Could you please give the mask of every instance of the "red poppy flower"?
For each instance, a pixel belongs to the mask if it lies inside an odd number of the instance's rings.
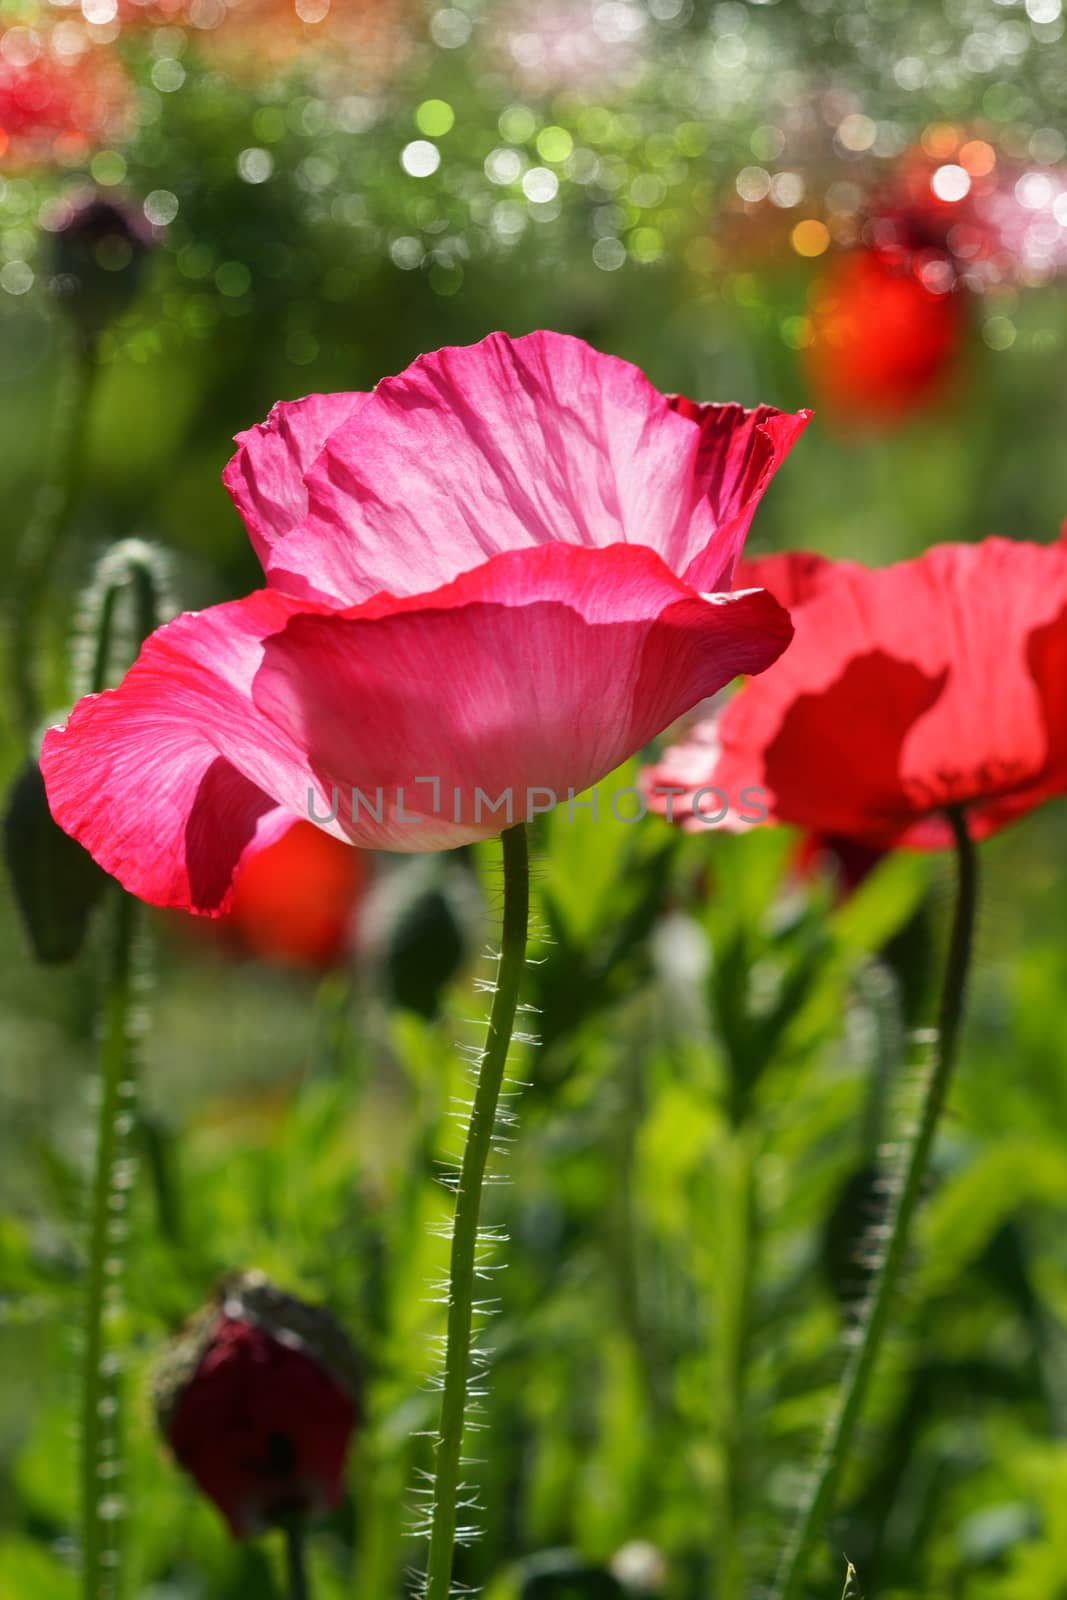
[[[944,257],[926,260],[926,277],[911,257],[900,258],[897,252],[863,248],[846,253],[829,266],[814,292],[811,317],[812,337],[806,352],[806,368],[818,401],[834,419],[848,425],[889,425],[930,400],[943,388],[960,348],[965,322],[965,303]]]
[[[276,841],[246,858],[237,872],[225,925],[249,951],[266,959],[299,966],[326,968],[342,959],[351,945],[356,907],[367,879],[366,855],[307,822],[296,822]]]
[[[876,846],[942,847],[952,842],[945,809],[963,808],[973,837],[984,837],[1067,787],[1067,545],[1044,546],[992,538],[979,544],[937,546],[916,559],[877,570],[803,555],[775,558],[787,588],[806,597],[793,613],[796,632],[791,649],[771,673],[742,689],[715,722],[663,757],[644,780],[659,809],[666,811],[668,784],[685,790],[673,799],[673,815],[691,825],[707,804],[698,798],[703,786],[735,798],[747,790],[761,791],[771,819]],[[768,568],[761,561],[755,569],[768,580]]]
[[[155,1402],[160,1425],[178,1460],[221,1511],[235,1537],[245,1538],[297,1516],[315,1515],[334,1507],[343,1496],[345,1459],[358,1412],[358,1377],[353,1353],[342,1330],[328,1313],[281,1293],[258,1273],[234,1277],[169,1351],[155,1382]]]
[[[51,53],[52,34],[24,27],[8,29],[0,62],[0,160],[6,168],[54,162],[72,165],[92,149],[122,133],[132,102],[129,83],[118,60],[100,48],[87,45],[81,53],[68,57]]]
[[[267,423],[246,433],[224,476],[266,571],[268,587],[243,600],[179,618],[150,637],[119,689],[80,701],[66,727],[47,733],[41,761],[54,814],[129,890],[152,902],[214,912],[225,906],[236,864],[248,847],[261,847],[309,809],[337,838],[400,851],[445,848],[481,837],[598,781],[677,717],[740,672],[760,672],[780,655],[792,632],[786,612],[765,592],[726,593],[757,503],[808,416],[673,400],[658,393],[635,368],[561,335],[540,332],[515,341],[496,333],[477,346],[427,355],[368,395],[318,396],[276,408]]]

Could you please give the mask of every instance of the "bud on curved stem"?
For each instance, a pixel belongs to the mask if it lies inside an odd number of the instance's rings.
[[[122,1179],[134,1117],[134,996],[138,903],[114,885],[102,987],[103,1011],[99,1064],[100,1094],[88,1245],[82,1379],[81,1453],[82,1580],[84,1600],[109,1600],[121,1592],[118,1514],[122,1482],[120,1432],[117,1420],[117,1353],[110,1348],[109,1321],[118,1311],[129,1184]],[[158,622],[160,574],[146,548],[130,540],[106,554],[98,569],[99,604],[95,618],[90,686],[94,692],[105,687],[113,652],[117,603],[127,586],[134,595],[133,642],[137,647]]]

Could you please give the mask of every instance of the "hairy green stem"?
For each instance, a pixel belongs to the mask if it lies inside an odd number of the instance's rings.
[[[306,1545],[306,1527],[302,1518],[294,1517],[285,1524],[284,1529],[289,1600],[311,1600],[311,1590],[308,1569]]]
[[[935,1134],[953,1070],[971,954],[978,893],[977,857],[962,809],[947,812],[953,833],[957,864],[957,894],[940,1004],[935,1055],[923,1092],[919,1116],[905,1152],[901,1178],[888,1221],[887,1242],[864,1313],[853,1352],[846,1367],[824,1448],[797,1526],[784,1555],[774,1593],[776,1600],[799,1600],[809,1560],[830,1511],[886,1328],[892,1301],[908,1247],[911,1224],[919,1201]]]
[[[110,1348],[108,1321],[118,1308],[125,1235],[125,1212],[130,1189],[128,1162],[134,1118],[134,1002],[135,956],[140,912],[138,903],[115,884],[108,909],[111,916],[102,982],[103,1010],[99,1070],[100,1099],[90,1208],[82,1380],[81,1492],[83,1600],[110,1600],[121,1592],[120,1550],[117,1534],[121,1492],[116,1352]],[[149,566],[135,556],[126,555],[102,597],[96,627],[88,690],[94,694],[106,687],[119,597],[126,584],[132,589],[134,634],[138,644],[158,622],[159,601],[155,577]]]
[[[137,903],[117,888],[113,900],[114,917],[109,943],[100,1062],[100,1100],[90,1218],[82,1377],[81,1484],[83,1600],[108,1600],[119,1591],[117,1516],[119,1490],[115,1413],[117,1401],[107,1325],[119,1287],[116,1265],[122,1261],[113,1230],[122,1231],[126,1191],[120,1173],[131,1120],[130,1106],[132,977]]]
[[[471,1355],[471,1340],[483,1181],[492,1142],[525,959],[529,895],[528,847],[524,823],[503,832],[504,915],[500,959],[485,1048],[481,1061],[458,1182],[451,1256],[448,1317],[442,1399],[434,1465],[435,1489],[424,1600],[446,1600],[450,1593],[457,1524],[463,1437]]]

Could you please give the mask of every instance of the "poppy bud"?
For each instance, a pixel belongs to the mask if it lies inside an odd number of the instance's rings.
[[[83,943],[90,915],[110,879],[80,844],[60,828],[51,815],[40,766],[32,760],[21,769],[12,786],[3,820],[4,853],[16,900],[36,958],[43,963],[63,963],[74,959]]]
[[[225,1279],[212,1302],[196,1315],[170,1348],[156,1376],[153,1397],[158,1423],[181,1465],[192,1475],[201,1491],[215,1502],[236,1538],[246,1538],[293,1519],[330,1510],[342,1498],[346,1452],[359,1411],[359,1375],[355,1355],[345,1333],[330,1313],[285,1294],[256,1271]]]
[[[368,898],[363,921],[363,950],[371,965],[380,965],[385,990],[392,1004],[431,1020],[438,1014],[444,991],[469,957],[483,911],[472,871],[465,861],[427,857],[383,873],[373,895]]]
[[[53,229],[51,286],[53,294],[65,306],[85,340],[92,341],[133,302],[140,285],[144,258],[154,242],[153,231],[135,209],[98,197],[67,204]]]

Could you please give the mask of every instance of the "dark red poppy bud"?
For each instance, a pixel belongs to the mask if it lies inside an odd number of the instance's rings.
[[[64,306],[86,338],[94,338],[132,303],[140,284],[144,259],[157,238],[154,231],[135,208],[98,197],[67,203],[53,230],[51,290]]]
[[[243,1273],[223,1282],[213,1302],[195,1317],[170,1348],[154,1382],[154,1402],[159,1425],[179,1461],[222,1512],[235,1538],[246,1538],[297,1517],[319,1514],[334,1507],[343,1496],[345,1455],[359,1412],[359,1375],[355,1355],[345,1333],[329,1313],[281,1292],[260,1273]]]

